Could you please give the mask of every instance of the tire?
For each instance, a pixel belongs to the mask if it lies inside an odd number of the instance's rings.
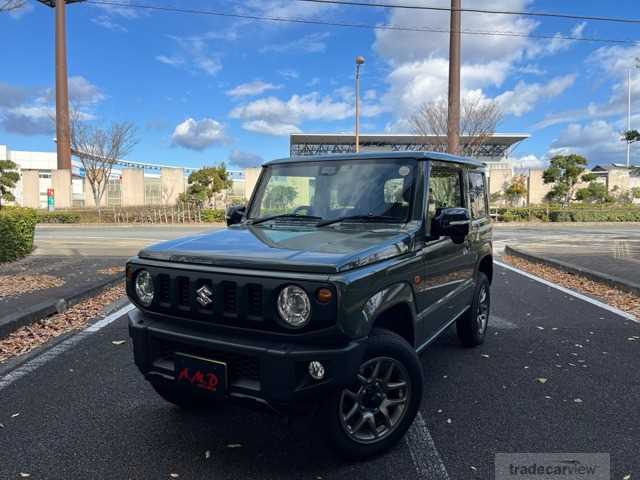
[[[423,373],[422,366],[414,348],[400,336],[384,329],[375,329],[368,340],[364,357],[357,377],[352,385],[333,394],[326,404],[321,419],[328,430],[328,439],[331,447],[344,457],[351,459],[363,459],[383,453],[396,444],[404,435],[412,423],[421,404],[423,388]],[[369,420],[365,420],[358,430],[354,429],[362,418],[373,416],[376,433]],[[376,363],[379,368],[374,376]],[[404,380],[405,387],[400,386]]]
[[[176,387],[169,385],[155,383],[151,383],[154,390],[166,401],[184,410],[188,411],[205,409],[213,404],[212,400],[205,397],[189,390]]]
[[[484,273],[478,271],[477,278],[477,282],[471,307],[456,321],[457,333],[459,338],[463,346],[470,348],[482,344],[485,339],[488,325],[490,310],[490,285],[488,279]]]

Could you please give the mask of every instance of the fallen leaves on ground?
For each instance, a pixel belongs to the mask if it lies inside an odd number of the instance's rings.
[[[550,266],[525,260],[514,256],[504,256],[503,259],[510,264],[518,268],[549,281],[590,296],[595,297],[601,301],[640,318],[640,296],[611,286],[604,283],[595,281],[580,275],[572,274]]]
[[[112,344],[117,346],[125,344],[127,342],[124,340],[115,340],[111,342]]]
[[[120,266],[114,266],[106,268],[98,270],[97,269],[97,273],[101,275],[114,275],[120,273],[124,273],[124,267]]]
[[[65,282],[60,278],[50,275],[4,275],[0,276],[0,298],[19,295],[35,291],[62,286]]]
[[[538,378],[535,380],[539,383],[543,384],[547,382],[547,378]]]
[[[74,330],[84,328],[88,322],[101,314],[106,306],[114,302],[125,295],[124,286],[119,285],[108,289],[94,297],[85,300],[71,307],[63,313],[54,315],[30,325],[21,328],[10,334],[6,338],[0,339],[0,363],[12,357],[24,354],[54,338]]]

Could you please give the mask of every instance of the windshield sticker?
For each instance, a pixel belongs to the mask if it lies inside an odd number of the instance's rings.
[[[407,166],[401,166],[398,172],[400,176],[404,177],[410,174],[410,168]]]

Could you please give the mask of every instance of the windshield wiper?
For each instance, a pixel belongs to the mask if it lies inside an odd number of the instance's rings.
[[[296,218],[303,219],[318,220],[322,220],[322,217],[310,215],[294,214],[280,214],[278,215],[274,215],[256,219],[250,222],[249,224],[253,225],[257,224],[271,220],[281,218]]]
[[[358,220],[376,222],[376,221],[385,222],[403,223],[403,221],[396,217],[384,215],[349,215],[347,216],[343,216],[328,220],[322,221],[316,224],[316,227],[320,227],[344,221],[345,220]]]

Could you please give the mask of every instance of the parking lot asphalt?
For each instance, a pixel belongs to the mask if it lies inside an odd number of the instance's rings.
[[[173,473],[181,479],[238,478],[282,479],[425,478],[463,479],[492,478],[495,452],[610,452],[613,478],[640,474],[638,446],[640,439],[640,373],[636,367],[640,346],[640,324],[497,265],[492,291],[492,315],[486,343],[472,350],[460,347],[452,328],[422,355],[426,387],[421,413],[406,439],[388,454],[367,462],[351,463],[339,459],[323,442],[319,432],[306,420],[288,424],[280,418],[231,407],[198,414],[185,413],[159,399],[141,377],[133,363],[130,344],[114,345],[111,341],[128,340],[124,315],[94,334],[78,334],[70,347],[50,351],[48,357],[37,357],[0,381],[0,478],[19,478],[21,472],[30,474],[30,479],[167,479]]]

